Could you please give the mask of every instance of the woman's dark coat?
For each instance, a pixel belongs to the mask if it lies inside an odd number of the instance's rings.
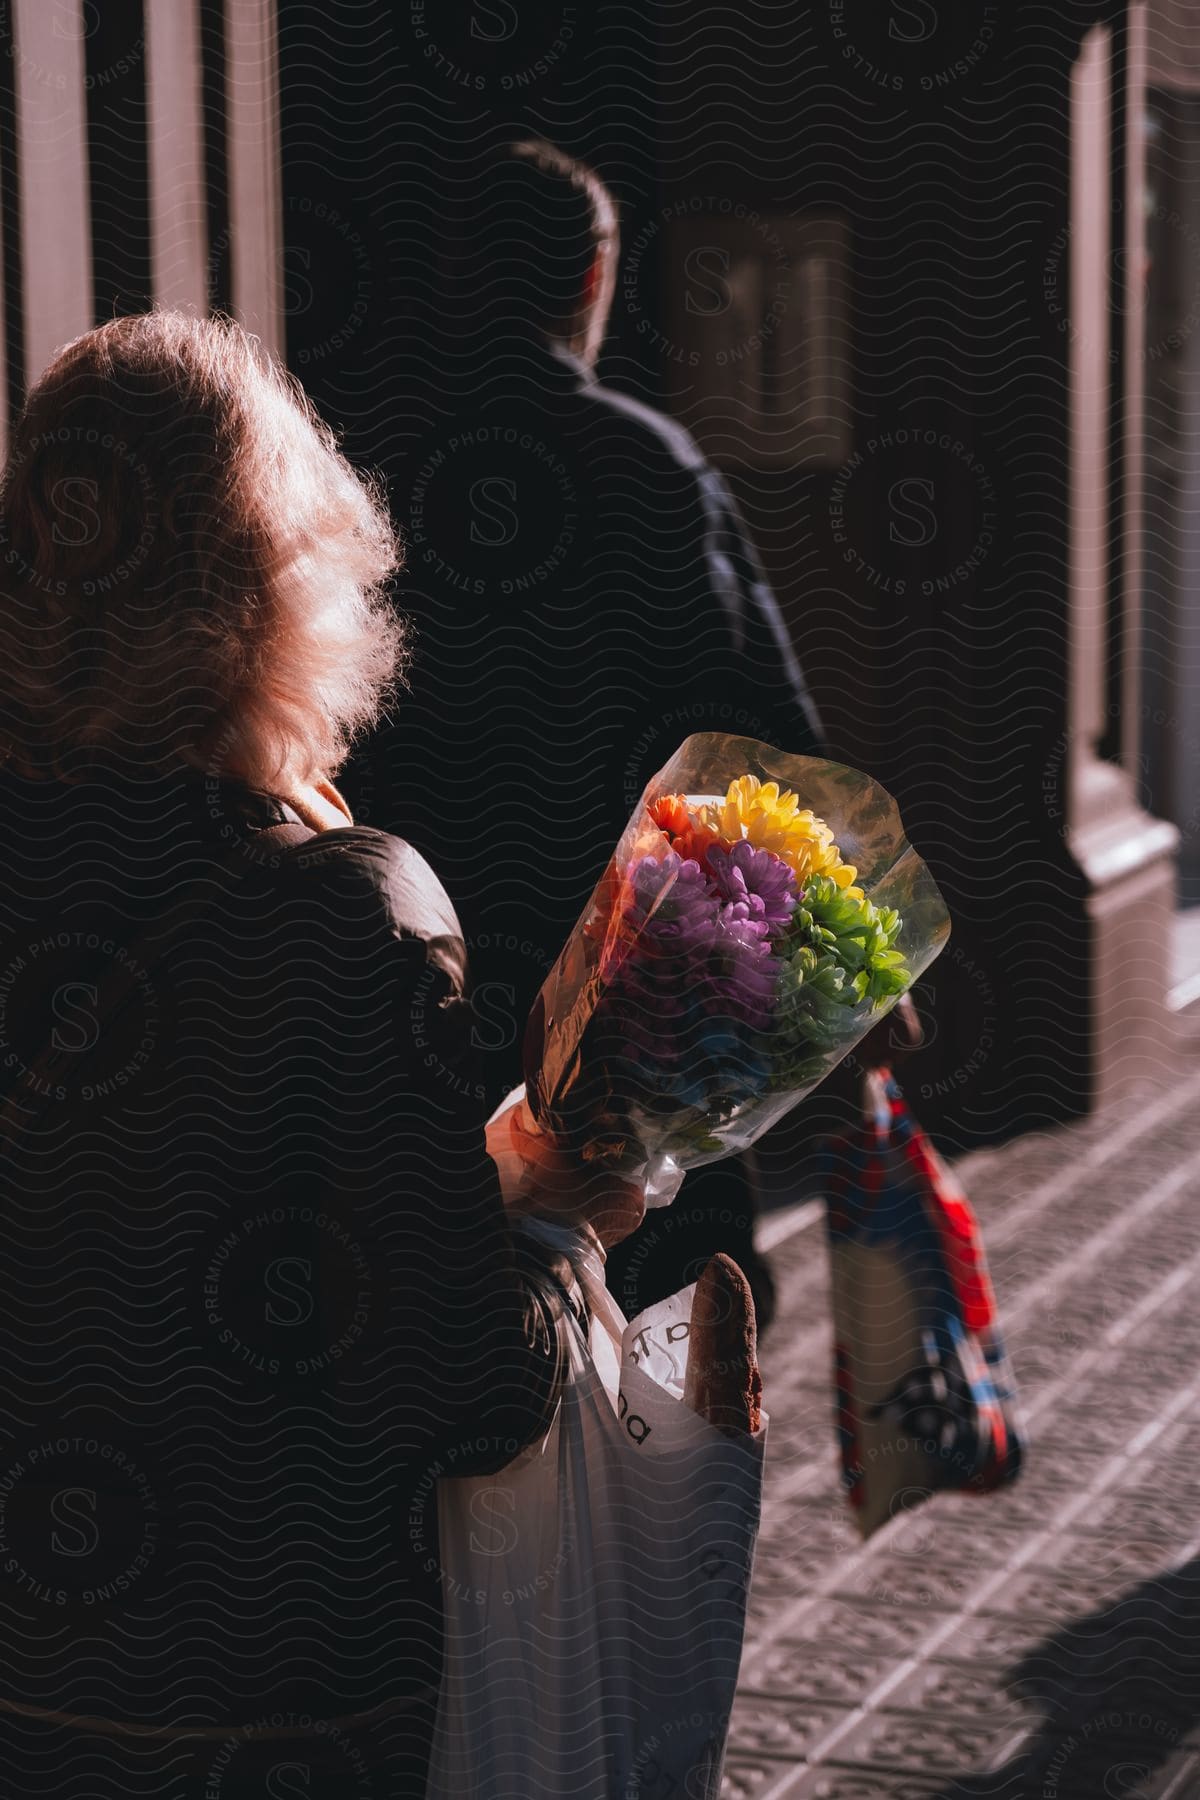
[[[340,829],[283,850],[254,841],[287,813],[278,803],[199,775],[172,781],[107,770],[73,784],[4,780],[0,792],[0,1093],[4,1098],[4,1237],[0,1273],[0,1737],[13,1793],[86,1792],[89,1798],[416,1795],[438,1668],[440,1583],[455,1579],[438,1552],[435,1481],[438,1475],[500,1468],[545,1420],[557,1377],[551,1316],[507,1234],[472,1067],[464,949],[454,911],[436,876],[409,845],[370,828]]]

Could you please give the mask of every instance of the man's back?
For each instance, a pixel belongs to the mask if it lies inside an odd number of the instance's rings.
[[[466,371],[453,415],[416,458],[408,492],[397,497],[409,540],[404,602],[419,627],[409,695],[399,708],[384,760],[396,772],[397,796],[385,804],[389,821],[427,852],[445,876],[463,920],[476,984],[479,1040],[492,1100],[518,1079],[517,1030],[649,778],[690,732],[718,729],[773,740],[796,752],[819,754],[818,726],[775,606],[725,487],[680,426],[593,381],[580,361],[530,343],[525,353]]]

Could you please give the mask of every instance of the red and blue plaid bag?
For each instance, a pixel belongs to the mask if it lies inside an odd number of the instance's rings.
[[[865,1079],[868,1110],[857,1130],[824,1146],[823,1177],[831,1267],[837,1419],[844,1487],[865,1538],[890,1517],[939,1491],[987,1492],[1014,1481],[1021,1464],[1023,1440],[1012,1373],[996,1322],[994,1298],[979,1230],[967,1197],[913,1118],[890,1070],[880,1068]]]

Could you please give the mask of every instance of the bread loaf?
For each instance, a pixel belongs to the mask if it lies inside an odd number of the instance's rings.
[[[752,1294],[744,1273],[731,1258],[722,1253],[710,1258],[697,1283],[691,1314],[684,1396],[685,1402],[727,1436],[749,1436],[760,1428],[762,1385],[756,1350],[756,1320]]]

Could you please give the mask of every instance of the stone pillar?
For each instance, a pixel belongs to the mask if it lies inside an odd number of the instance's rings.
[[[156,304],[205,312],[207,308],[207,211],[202,104],[202,75],[198,0],[144,0],[148,71],[147,110],[153,294]]]
[[[8,307],[19,305],[19,297],[6,291],[4,259],[0,256],[0,466],[7,455],[9,427],[8,329]],[[0,191],[14,179],[14,173],[7,165],[4,157],[0,154]]]
[[[1178,834],[1174,825],[1145,813],[1135,798],[1133,771],[1140,744],[1141,538],[1143,435],[1144,236],[1141,116],[1145,74],[1146,8],[1131,7],[1127,46],[1127,136],[1124,255],[1114,267],[1110,246],[1111,32],[1098,24],[1085,36],[1071,77],[1071,333],[1069,355],[1069,570],[1068,848],[1087,880],[1086,910],[1090,931],[1092,1105],[1098,1106],[1140,1080],[1169,1077],[1175,1046],[1174,1018],[1167,1005]],[[1108,515],[1110,458],[1124,458],[1123,623],[1120,680],[1120,761],[1099,754],[1107,718],[1109,536],[1118,523]],[[1111,442],[1110,271],[1126,286],[1120,298],[1124,335],[1120,360],[1125,386],[1123,441]]]
[[[93,307],[85,75],[85,32],[82,0],[16,0],[14,20],[15,87],[20,149],[21,242],[26,383],[36,380],[57,348],[91,327]]]
[[[275,0],[226,0],[226,84],[230,230],[234,311],[243,325],[259,336],[268,349],[282,358],[285,352],[282,264],[282,223],[278,48]]]

